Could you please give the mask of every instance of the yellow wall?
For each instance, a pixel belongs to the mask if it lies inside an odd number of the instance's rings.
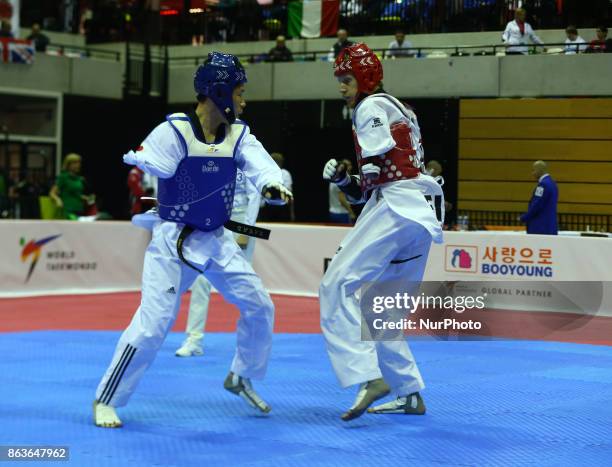
[[[530,172],[533,161],[541,159],[549,163],[549,172],[559,185],[559,213],[612,214],[612,99],[576,99],[463,99],[460,104],[458,209],[463,210],[525,211],[535,184]]]

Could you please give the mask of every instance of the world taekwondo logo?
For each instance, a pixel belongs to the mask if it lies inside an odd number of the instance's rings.
[[[43,238],[39,240],[30,240],[26,245],[25,241],[25,237],[21,237],[20,241],[20,245],[23,247],[21,253],[21,262],[26,262],[30,256],[32,260],[29,269],[25,282],[26,283],[28,282],[33,273],[37,263],[40,257],[43,246],[57,238],[61,236],[60,234]]]

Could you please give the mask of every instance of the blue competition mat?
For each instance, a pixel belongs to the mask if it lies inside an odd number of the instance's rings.
[[[244,402],[221,388],[234,351],[234,334],[208,334],[204,357],[181,359],[173,355],[184,336],[171,333],[128,406],[118,410],[125,426],[119,430],[93,427],[91,409],[95,387],[109,363],[119,332],[65,332],[49,331],[0,334],[0,445],[58,445],[70,447],[70,462],[61,465],[104,466],[366,466],[520,465],[549,466],[573,465],[612,466],[612,347],[527,341],[463,342],[415,341],[411,346],[428,386],[423,395],[428,408],[427,416],[368,415],[347,424],[338,417],[353,402],[354,390],[340,390],[330,367],[321,335],[276,334],[268,379],[255,386],[273,408],[269,417],[256,416]]]

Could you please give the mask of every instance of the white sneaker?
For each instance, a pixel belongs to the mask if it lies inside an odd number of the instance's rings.
[[[199,339],[197,340],[191,338],[187,338],[182,345],[175,353],[176,356],[181,357],[201,356],[204,353]]]
[[[256,393],[252,386],[250,379],[241,377],[231,372],[230,371],[224,383],[224,388],[230,392],[239,396],[248,402],[250,406],[257,409],[262,412],[267,414],[271,411],[271,407]]]
[[[94,400],[93,409],[94,422],[96,426],[110,428],[118,428],[123,426],[123,425],[116,412],[114,407],[95,401]]]
[[[404,396],[398,397],[394,400],[369,409],[368,408],[368,413],[379,414],[401,414],[420,415],[424,415],[426,411],[426,407],[422,398],[418,392]]]
[[[344,421],[348,421],[360,417],[368,408],[375,401],[388,395],[390,391],[389,387],[381,377],[361,384],[356,397],[354,405],[341,415],[341,419]]]

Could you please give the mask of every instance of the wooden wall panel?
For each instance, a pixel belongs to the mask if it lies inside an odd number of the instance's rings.
[[[461,100],[461,118],[477,118],[492,117],[515,118],[544,118],[548,117],[559,118],[612,118],[612,99],[537,99],[530,98],[526,99],[477,99]]]
[[[568,160],[584,162],[591,161],[612,161],[612,139],[592,141],[586,140],[528,140],[514,139],[510,140],[498,139],[482,139],[460,138],[459,143],[459,152],[460,160],[473,159],[493,159],[533,161],[539,159],[550,161],[557,161]]]
[[[493,180],[536,183],[531,174],[532,170],[532,161],[492,160],[461,160],[459,164],[459,178],[464,181],[477,180]],[[574,183],[578,182],[587,183],[607,183],[612,184],[612,162],[591,162],[587,164],[583,162],[574,162],[557,161],[549,163],[549,169],[557,182],[563,182]]]
[[[524,211],[536,183],[531,176],[531,164],[541,158],[549,164],[549,172],[559,185],[559,213],[612,214],[612,99],[593,99],[463,99],[460,105],[458,189],[458,209],[505,211]]]
[[[551,139],[566,140],[587,140],[612,139],[612,119],[576,119],[544,118],[540,119],[532,118],[475,118],[465,119],[461,118],[459,130],[461,138],[490,139],[506,139],[539,140]]]
[[[489,200],[512,201],[528,201],[536,184],[533,182],[510,182],[488,181],[462,181],[460,185],[460,200]],[[609,203],[612,198],[612,184],[567,183],[558,183],[559,195],[559,202],[600,202]]]

